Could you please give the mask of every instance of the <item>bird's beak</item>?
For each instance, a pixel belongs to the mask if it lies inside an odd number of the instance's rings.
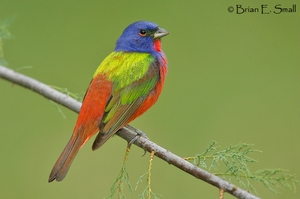
[[[158,28],[154,34],[154,39],[157,39],[165,36],[169,34],[170,33],[165,30],[165,29],[158,27]]]

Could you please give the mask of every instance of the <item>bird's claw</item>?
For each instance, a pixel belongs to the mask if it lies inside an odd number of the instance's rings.
[[[133,127],[129,125],[126,126],[126,127],[131,130],[135,132],[136,133],[135,137],[131,140],[129,141],[128,145],[130,148],[131,144],[133,144],[139,137],[143,137],[149,140],[149,139],[145,133],[140,130]],[[145,150],[144,149],[144,154],[141,156],[144,156],[145,155],[147,151]]]

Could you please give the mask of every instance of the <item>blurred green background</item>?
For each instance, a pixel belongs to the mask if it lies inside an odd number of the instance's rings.
[[[264,151],[251,156],[260,162],[249,166],[253,171],[266,168],[287,168],[291,174],[300,174],[299,142],[300,122],[300,80],[300,38],[300,12],[263,15],[259,13],[245,13],[240,15],[228,12],[227,7],[237,5],[238,1],[210,2],[169,0],[165,1],[82,1],[60,0],[47,1],[31,0],[26,1],[0,0],[0,19],[17,14],[18,16],[11,28],[14,39],[6,42],[4,48],[5,58],[13,70],[29,65],[33,68],[20,70],[20,72],[48,84],[66,88],[75,93],[84,93],[95,70],[103,59],[113,50],[116,41],[126,26],[134,21],[143,20],[153,21],[169,31],[170,35],[163,39],[163,48],[169,60],[169,70],[164,90],[157,104],[143,116],[131,124],[144,131],[154,142],[183,157],[190,156],[203,151],[211,140],[215,140],[224,147],[242,142],[253,143],[255,148]],[[48,184],[47,180],[51,169],[71,135],[77,116],[74,112],[60,107],[66,116],[65,120],[55,106],[46,99],[30,91],[0,79],[0,198],[103,198],[109,195],[111,187],[121,169],[126,142],[118,137],[112,138],[99,150],[92,153],[90,140],[77,156],[64,182]],[[155,158],[152,173],[152,188],[154,192],[162,194],[164,198],[219,198],[217,189]],[[127,166],[133,187],[141,175],[147,171],[148,155],[141,157],[143,151],[136,147],[132,147]],[[296,198],[299,194],[289,190],[283,190],[281,195],[272,193],[261,184],[253,183],[261,198]],[[244,7],[259,7],[263,4],[267,4],[271,10],[277,3],[266,1],[240,1]],[[146,184],[145,179],[133,196],[128,194],[128,198],[138,198]],[[297,1],[281,1],[282,7],[289,7]],[[225,199],[234,198],[226,194]]]

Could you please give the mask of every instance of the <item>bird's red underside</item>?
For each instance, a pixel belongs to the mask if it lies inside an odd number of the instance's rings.
[[[98,132],[99,125],[104,113],[105,108],[107,101],[111,95],[113,84],[112,82],[107,80],[105,76],[100,74],[93,79],[89,87],[82,104],[76,124],[74,128],[74,134],[80,132],[84,134],[83,136],[84,142],[82,145],[96,133]],[[79,131],[80,127],[84,130]]]

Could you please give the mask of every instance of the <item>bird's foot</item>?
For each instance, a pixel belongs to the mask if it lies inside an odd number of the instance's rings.
[[[136,134],[134,138],[128,143],[128,146],[132,146],[130,145],[135,142],[139,137],[143,137],[147,139],[149,139],[145,133],[140,130],[133,127],[129,125],[125,126],[130,130],[135,132]],[[144,156],[145,155],[147,151],[145,150],[144,149],[144,154],[141,156]]]
[[[130,125],[125,126],[130,130],[135,132],[136,134],[136,135],[130,142],[131,145],[134,141],[136,141],[138,137],[145,137],[143,138],[149,139],[145,133],[140,130],[133,127]]]

